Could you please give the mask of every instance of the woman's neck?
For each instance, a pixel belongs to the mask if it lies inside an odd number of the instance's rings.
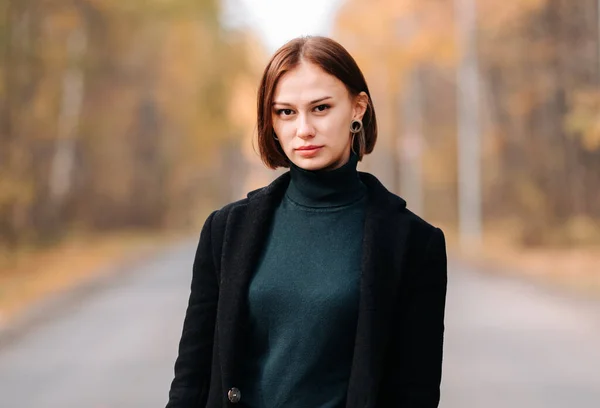
[[[302,205],[312,207],[331,207],[340,206],[352,203],[364,195],[366,189],[364,185],[360,180],[357,169],[358,157],[353,153],[351,153],[348,161],[340,167],[333,170],[305,170],[291,163],[290,168],[291,180],[286,193],[291,200]]]

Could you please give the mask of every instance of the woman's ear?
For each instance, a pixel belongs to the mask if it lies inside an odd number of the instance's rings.
[[[363,91],[354,98],[353,119],[358,119],[362,121],[363,117],[366,112],[369,102],[369,98],[367,94]]]

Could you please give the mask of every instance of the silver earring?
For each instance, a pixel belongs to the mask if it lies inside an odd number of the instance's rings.
[[[354,134],[358,133],[363,129],[363,125],[362,121],[358,119],[353,119],[350,126],[350,132]]]
[[[356,155],[361,156],[364,154],[365,144],[365,134],[362,121],[358,119],[356,119],[351,122],[350,131],[352,134],[352,138],[351,149]],[[355,139],[356,134],[359,134],[358,152],[354,151]]]
[[[274,140],[279,141],[279,140],[275,133],[273,133],[273,136]]]
[[[365,134],[364,129],[361,129],[358,133],[359,134],[358,151],[357,153],[354,148],[355,142],[355,137],[357,133],[353,133],[352,134],[351,149],[357,156],[362,157],[364,154],[366,143],[365,138]]]

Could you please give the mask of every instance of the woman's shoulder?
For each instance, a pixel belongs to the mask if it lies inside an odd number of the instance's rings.
[[[410,205],[404,198],[390,191],[372,174],[361,172],[361,180],[367,185],[369,193],[375,198],[375,205],[385,214],[384,217],[395,218],[398,220],[402,220],[402,224],[407,225],[411,232],[410,236],[418,241],[427,240],[440,229],[411,210]]]
[[[404,211],[403,217],[408,217],[411,228],[418,230],[427,235],[431,234],[436,230],[441,229],[432,222],[425,219],[421,216],[413,212],[410,208],[410,204],[408,204]]]
[[[401,209],[401,210],[397,212],[397,217],[403,221],[400,224],[408,227],[407,243],[409,246],[426,247],[432,241],[445,240],[443,231],[431,222],[426,220],[412,211],[410,208],[410,202]]]
[[[247,206],[248,202],[248,197],[228,203],[219,208],[216,209],[209,215],[208,220],[210,220],[212,226],[218,229],[223,228],[225,224],[230,213],[235,209],[239,207],[243,207]]]
[[[230,213],[238,209],[246,208],[251,201],[258,200],[262,198],[267,198],[267,202],[270,201],[269,198],[276,196],[284,191],[289,181],[289,172],[286,172],[278,177],[267,185],[247,192],[246,197],[230,202],[214,210],[210,216],[211,219],[219,225],[222,225],[227,219]]]

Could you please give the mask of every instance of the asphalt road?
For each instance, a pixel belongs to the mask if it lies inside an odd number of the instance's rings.
[[[53,312],[10,342],[4,342],[0,349],[0,408],[140,408],[165,407],[169,385],[189,289],[190,270],[195,243],[189,243],[153,257],[122,276],[62,308],[60,313]],[[445,357],[441,408],[600,408],[600,303],[571,297],[507,278],[482,273],[452,263],[449,274],[450,279],[446,324]]]

